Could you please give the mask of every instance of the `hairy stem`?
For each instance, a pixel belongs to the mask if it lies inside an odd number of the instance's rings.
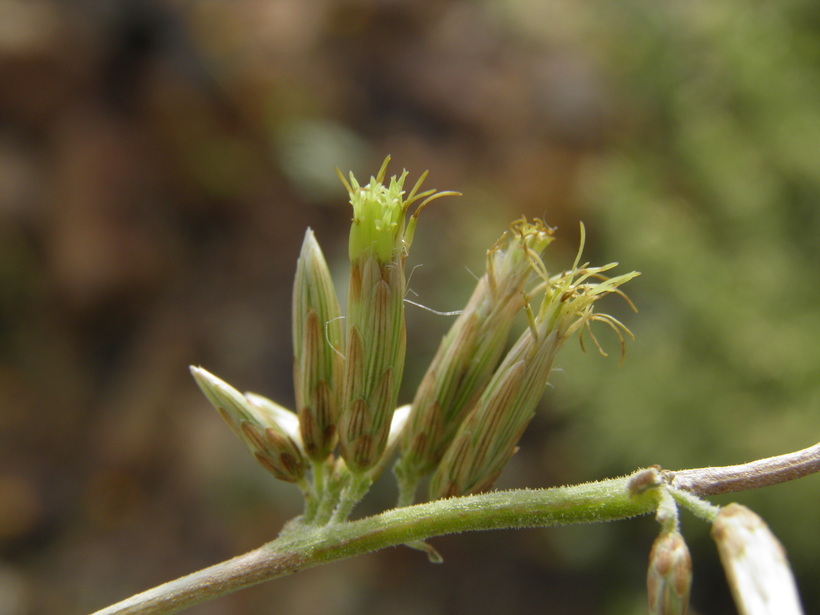
[[[253,551],[164,584],[97,612],[95,615],[156,615],[173,613],[236,590],[322,564],[385,548],[438,536],[466,531],[544,526],[574,523],[617,520],[651,512],[656,506],[656,496],[651,492],[632,497],[627,486],[628,476],[594,483],[548,489],[505,491],[449,499],[396,509],[357,521],[336,523],[321,527],[298,527]]]
[[[357,521],[331,524],[323,527],[295,527],[274,540],[253,551],[161,585],[101,610],[93,615],[163,615],[173,613],[243,588],[319,565],[394,546],[421,541],[437,536],[468,531],[550,526],[577,523],[619,520],[656,511],[660,498],[658,489],[630,490],[630,476],[579,485],[546,489],[505,491],[446,499],[392,510]],[[819,444],[801,451],[737,466],[664,472],[663,477],[671,487],[698,495],[705,495],[756,488],[790,480],[820,471],[820,448]]]

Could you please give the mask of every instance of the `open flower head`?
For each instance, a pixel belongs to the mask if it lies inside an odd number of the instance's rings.
[[[606,357],[606,353],[591,329],[592,322],[602,322],[615,332],[620,342],[622,360],[625,354],[626,337],[634,337],[627,327],[611,315],[595,311],[595,302],[609,294],[616,294],[623,298],[634,311],[636,309],[628,297],[619,287],[641,274],[635,271],[610,278],[605,273],[616,267],[619,263],[612,263],[602,266],[591,266],[587,263],[580,263],[585,241],[585,227],[581,224],[581,243],[574,263],[571,269],[550,277],[544,267],[542,273],[545,289],[544,297],[537,318],[545,320],[565,339],[578,331],[581,347],[584,348],[584,332],[588,333],[598,351]]]
[[[348,191],[354,212],[349,241],[350,275],[346,315],[346,347],[345,370],[338,434],[341,454],[353,473],[362,473],[376,466],[385,449],[392,415],[395,408],[404,365],[406,342],[404,299],[406,284],[404,264],[419,212],[431,200],[451,193],[430,191],[418,192],[426,172],[406,195],[404,188],[407,171],[384,184],[388,156],[377,175],[362,187],[351,173],[349,182],[339,175]],[[405,218],[408,206],[421,200],[407,224]]]
[[[530,223],[523,219],[515,222],[487,253],[486,269],[466,306],[442,341],[414,399],[409,424],[402,436],[402,456],[395,470],[406,489],[413,489],[417,481],[435,468],[462,421],[474,404],[496,367],[506,344],[514,318],[524,305],[526,283],[532,278],[533,264],[551,241],[553,230],[540,220]]]
[[[411,245],[419,213],[431,200],[447,195],[455,195],[455,192],[419,191],[427,175],[427,171],[422,174],[408,194],[404,191],[404,183],[409,173],[404,169],[399,177],[393,176],[385,186],[384,180],[390,157],[386,157],[378,174],[365,186],[361,186],[353,174],[349,174],[349,182],[337,168],[337,173],[348,192],[354,213],[349,241],[349,255],[351,263],[367,258],[374,257],[381,263],[386,264],[396,261]],[[421,201],[407,224],[405,215],[410,206],[417,201]]]

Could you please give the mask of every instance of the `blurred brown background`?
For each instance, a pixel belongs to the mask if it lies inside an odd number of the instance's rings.
[[[0,615],[88,613],[150,586],[259,546],[301,509],[296,489],[276,483],[250,459],[189,379],[187,364],[200,364],[237,386],[291,405],[290,286],[304,228],[313,227],[344,288],[348,204],[332,166],[368,176],[390,152],[393,172],[431,170],[427,186],[462,191],[464,197],[437,202],[423,213],[409,263],[415,299],[437,310],[458,310],[483,264],[483,251],[519,215],[542,216],[559,230],[551,267],[571,264],[582,218],[588,227],[588,259],[643,271],[630,293],[642,312],[634,316],[615,301],[608,307],[638,334],[624,364],[568,348],[538,416],[498,487],[551,485],[596,479],[655,463],[674,468],[735,463],[812,445],[820,433],[820,292],[814,279],[820,254],[820,45],[818,13],[811,0],[778,2],[512,1],[108,0],[0,0]],[[192,609],[195,615],[270,613],[307,614],[642,613],[646,557],[657,528],[651,518],[607,526],[464,535],[434,541],[446,564],[432,567],[419,552],[397,549],[306,572]],[[765,516],[789,551],[800,581],[807,613],[820,611],[819,479],[813,477],[737,498]],[[727,613],[733,609],[706,526],[685,513],[683,527],[695,560],[693,613]],[[410,307],[406,402],[450,320]],[[396,494],[387,475],[358,513],[388,508]]]

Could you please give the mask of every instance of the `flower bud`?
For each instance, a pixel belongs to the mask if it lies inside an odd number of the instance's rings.
[[[530,224],[523,218],[512,225],[511,233],[507,233],[488,251],[486,271],[478,283],[468,303],[443,340],[415,396],[409,421],[401,442],[402,456],[396,467],[396,474],[407,489],[413,489],[418,480],[437,466],[460,424],[486,385],[502,354],[515,316],[523,307],[525,286],[532,273],[532,263],[552,240],[552,230],[539,219]]]
[[[432,191],[418,193],[424,174],[407,196],[403,189],[407,173],[392,177],[388,186],[383,183],[389,156],[376,176],[363,188],[351,173],[349,183],[339,174],[349,193],[354,212],[349,244],[351,266],[346,315],[347,343],[342,400],[338,429],[341,456],[353,473],[362,473],[376,466],[385,449],[392,415],[395,408],[404,365],[406,341],[404,306],[405,284],[405,260],[419,212],[429,201],[445,194]],[[406,225],[405,215],[410,203],[425,198]]]
[[[246,445],[257,461],[278,479],[288,482],[303,483],[306,466],[306,461],[300,447],[298,420],[295,414],[261,396],[250,394],[245,396],[228,384],[201,368],[192,366],[190,370],[201,390],[234,432]]]
[[[713,523],[711,534],[717,545],[720,557],[737,607],[741,615],[801,615],[802,611],[795,581],[783,547],[760,516],[746,507],[735,503],[722,507]]]
[[[303,445],[306,455],[315,461],[322,461],[331,453],[336,443],[336,430],[343,365],[343,327],[337,297],[327,264],[312,231],[308,228],[298,261],[293,296],[293,331],[295,396]]]
[[[690,553],[682,536],[676,529],[662,531],[655,541],[650,552],[647,577],[648,609],[650,615],[685,615],[688,609],[692,575],[692,565]]]

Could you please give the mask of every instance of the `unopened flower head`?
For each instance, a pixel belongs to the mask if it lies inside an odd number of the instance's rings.
[[[665,529],[654,542],[650,554],[647,576],[648,610],[650,615],[683,615],[687,614],[692,578],[692,563],[690,553],[682,535],[675,529]]]
[[[347,342],[343,391],[338,433],[341,453],[351,471],[361,473],[375,466],[385,449],[392,414],[395,408],[404,365],[406,338],[403,300],[406,288],[404,264],[420,210],[432,199],[452,193],[418,192],[426,173],[416,183],[407,195],[404,190],[407,171],[384,184],[388,157],[377,175],[365,186],[360,186],[351,173],[349,182],[339,174],[349,193],[354,212],[349,244],[351,266],[346,317]],[[409,205],[423,199],[406,225],[405,216]]]
[[[243,395],[233,387],[199,367],[191,367],[191,372],[201,390],[234,432],[246,445],[257,461],[279,480],[296,483],[303,483],[306,469],[306,461],[301,449],[299,432],[298,419],[293,413],[258,395]]]
[[[713,523],[711,534],[717,545],[719,553],[738,611],[743,615],[762,615],[775,613],[779,615],[802,615],[802,610],[795,581],[783,547],[760,516],[741,504],[733,503],[721,508]]]
[[[476,403],[460,426],[431,479],[429,495],[433,498],[481,491],[490,487],[517,448],[517,443],[531,419],[546,385],[554,358],[566,339],[576,331],[593,321],[602,321],[614,329],[624,344],[623,332],[629,333],[628,329],[613,317],[593,311],[594,301],[610,293],[623,294],[617,287],[635,276],[635,272],[608,279],[601,273],[616,265],[601,267],[578,266],[577,259],[572,271],[550,277],[539,258],[534,263],[543,280],[543,300],[537,313],[527,306],[529,326],[500,364]]]
[[[336,443],[336,422],[338,413],[343,364],[343,328],[338,300],[327,264],[312,231],[308,228],[298,261],[293,296],[293,330],[295,395],[303,445],[307,455],[315,461],[322,461],[330,454]]]
[[[532,277],[533,263],[552,240],[553,230],[540,220],[530,223],[523,219],[514,223],[511,227],[487,253],[486,272],[478,282],[468,303],[443,340],[417,392],[408,425],[402,437],[402,456],[396,468],[397,475],[411,490],[417,481],[436,467],[461,422],[474,404],[496,367],[506,344],[514,318],[524,305],[524,293],[527,281]]]

